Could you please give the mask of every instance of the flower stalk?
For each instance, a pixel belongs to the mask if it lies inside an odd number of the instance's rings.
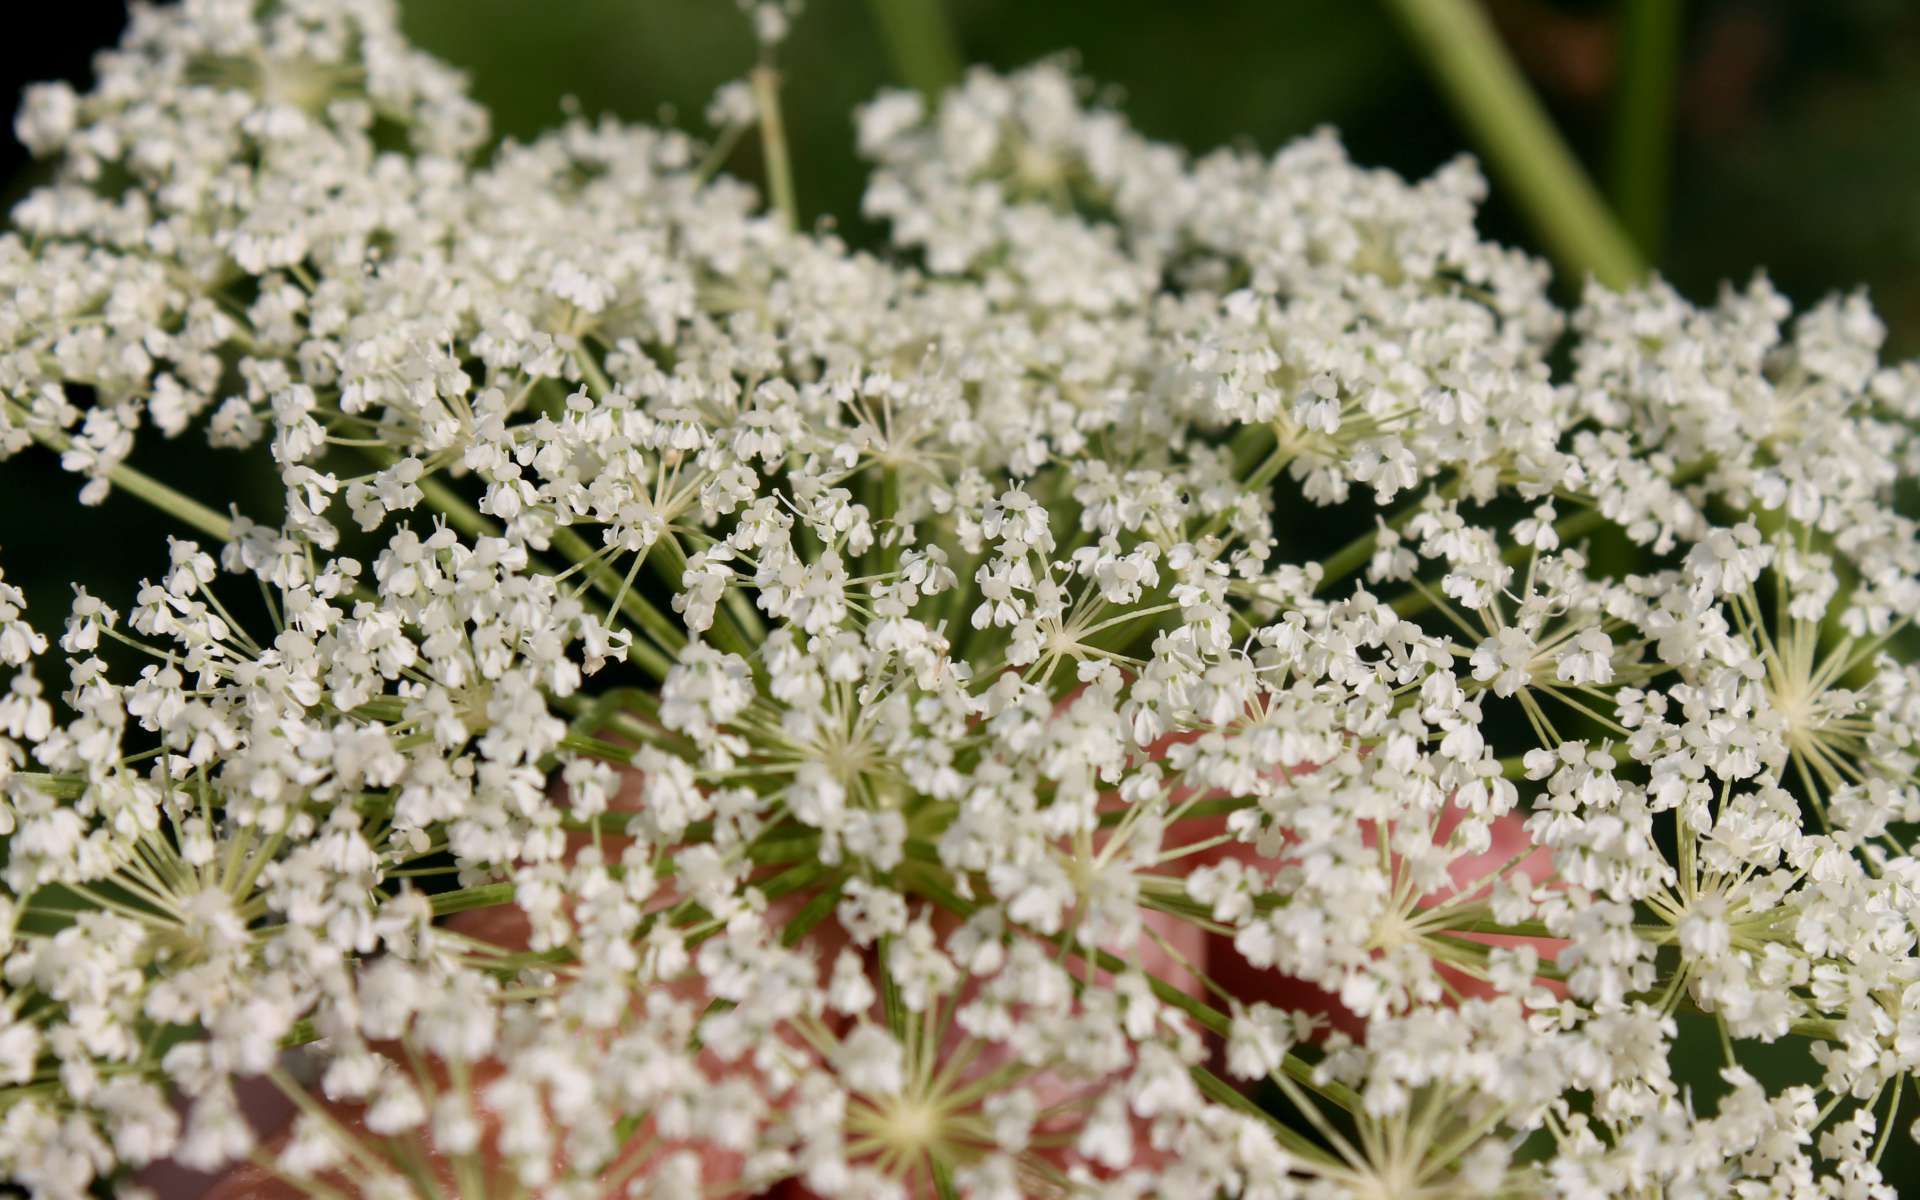
[[[1442,91],[1476,140],[1552,258],[1574,279],[1589,278],[1616,290],[1640,282],[1647,270],[1644,261],[1554,127],[1477,0],[1390,0],[1390,5]],[[1652,150],[1652,107],[1634,117],[1636,150],[1644,139]],[[1652,7],[1674,9],[1679,5],[1653,0]],[[1650,98],[1659,80],[1651,79],[1644,84]],[[1647,133],[1639,132],[1641,122],[1649,123]],[[1635,169],[1645,166],[1637,152]]]

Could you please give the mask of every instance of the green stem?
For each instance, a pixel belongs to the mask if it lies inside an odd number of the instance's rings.
[[[188,496],[121,462],[109,468],[106,477],[110,485],[127,493],[199,531],[222,542],[231,541],[233,521]],[[14,420],[37,441],[62,455],[71,448],[71,439],[59,431],[26,419],[26,414],[9,404]]]
[[[1150,972],[1145,976],[1149,988],[1160,1000],[1185,1012],[1205,1029],[1225,1037],[1230,1031],[1230,1018]],[[1361,1096],[1337,1080],[1317,1080],[1312,1066],[1295,1054],[1286,1054],[1281,1065],[1286,1074],[1351,1114],[1360,1111]],[[920,891],[937,905],[962,918],[972,917],[979,906],[955,893],[942,878],[941,869],[915,871],[911,889]],[[1074,957],[1116,976],[1126,973],[1129,963],[1109,951],[1084,947],[1068,931],[1044,940]]]
[[[445,481],[433,475],[423,475],[415,484],[422,491],[423,498],[455,528],[470,539],[501,537],[501,529],[462,497]]]
[[[770,198],[785,225],[791,229],[798,225],[798,212],[790,160],[779,99],[779,74],[771,65],[762,64],[751,72],[751,89],[757,109]]]
[[[112,485],[165,512],[184,523],[222,542],[232,540],[233,525],[231,519],[145,474],[121,464],[108,472]]]
[[[1202,1091],[1217,1104],[1237,1109],[1264,1122],[1280,1141],[1293,1153],[1315,1163],[1336,1163],[1328,1151],[1297,1130],[1281,1122],[1275,1115],[1252,1100],[1239,1090],[1203,1067],[1197,1065],[1190,1068],[1190,1074]]]
[[[1323,590],[1369,563],[1378,545],[1380,530],[1377,525],[1323,560],[1323,576],[1317,590]],[[1403,529],[1426,508],[1423,497],[1385,519],[1387,527],[1396,531]],[[1462,489],[1463,480],[1456,477],[1437,490],[1442,499],[1455,499]]]
[[[562,526],[551,531],[550,543],[554,550],[579,567],[596,590],[609,598],[618,597],[619,609],[635,619],[638,632],[655,644],[651,645],[637,635],[629,645],[630,658],[657,679],[664,679],[672,664],[670,656],[685,645],[685,636],[673,622],[635,590],[622,587],[622,576],[608,565],[581,536],[570,528]]]
[[[10,777],[23,786],[55,799],[76,799],[85,794],[88,784],[84,777],[68,776],[29,772],[16,772]]]
[[[1646,272],[1640,257],[1557,132],[1476,0],[1388,0],[1464,123],[1474,132],[1483,150],[1555,260],[1567,271],[1620,290],[1637,282]]]
[[[516,887],[510,881],[489,884],[477,885],[435,895],[430,898],[431,909],[436,917],[477,909],[507,904],[513,901]]]
[[[868,0],[898,77],[931,100],[959,79],[964,65],[952,24],[942,0]]]
[[[622,588],[620,575],[596,556],[586,541],[567,527],[555,529],[550,540],[555,550],[578,564],[595,588],[610,597],[619,597],[619,607],[638,619],[643,630],[667,649],[677,649],[678,631],[667,618],[629,589]],[[449,483],[433,474],[425,474],[416,482],[426,502],[455,528],[469,538],[498,537],[503,533],[498,525],[458,493]],[[656,679],[663,679],[672,665],[670,658],[638,636],[628,646],[629,658]],[[368,457],[386,467],[396,460],[392,455],[371,450]]]
[[[1623,223],[1647,259],[1657,259],[1662,236],[1671,169],[1674,85],[1685,7],[1681,0],[1622,0],[1620,11],[1619,87],[1612,131],[1609,191]]]
[[[1562,549],[1605,525],[1607,519],[1597,507],[1587,507],[1556,522],[1554,528]],[[1401,617],[1409,617],[1423,613],[1434,606],[1435,594],[1429,590],[1425,592],[1409,592],[1392,602],[1392,607]],[[1511,545],[1501,555],[1503,564],[1517,568],[1526,563],[1534,551],[1531,546]]]

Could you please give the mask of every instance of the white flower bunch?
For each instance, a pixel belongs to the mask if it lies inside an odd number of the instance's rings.
[[[673,131],[586,120],[495,150],[459,76],[406,45],[385,0],[193,0],[141,9],[91,91],[31,90],[15,128],[55,170],[0,238],[0,454],[59,452],[89,504],[120,487],[182,518],[124,614],[81,591],[55,647],[0,581],[0,1175],[44,1198],[152,1188],[157,1164],[225,1172],[219,1196],[1335,1197],[1892,1196],[1880,1166],[1920,1057],[1920,670],[1900,649],[1920,602],[1920,538],[1892,497],[1920,468],[1920,370],[1879,364],[1880,324],[1859,297],[1791,314],[1764,279],[1698,308],[1661,284],[1556,309],[1541,264],[1476,236],[1481,176],[1463,161],[1418,184],[1351,165],[1333,137],[1197,157],[1143,139],[1056,66],[971,76],[937,103],[890,93],[859,115],[869,214],[892,231],[873,254],[805,230],[719,169],[750,125],[780,149],[770,72],[723,93],[714,148]],[[187,436],[272,460],[284,512],[195,501],[126,465],[136,442]],[[144,652],[136,679],[107,667],[109,642]],[[1674,1065],[1700,1050],[1723,1065],[1702,1084]],[[291,1122],[260,1119],[262,1088],[285,1094]]]

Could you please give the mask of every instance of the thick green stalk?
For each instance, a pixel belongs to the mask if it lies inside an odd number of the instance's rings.
[[[509,881],[472,886],[431,896],[429,902],[436,917],[482,908],[512,903],[515,892],[514,884]]]
[[[676,637],[679,631],[640,596],[621,586],[619,574],[596,556],[589,545],[576,533],[563,527],[552,533],[552,546],[579,566],[596,589],[609,596],[620,596],[620,608],[637,618],[645,632],[658,637],[664,629]],[[500,527],[441,478],[428,473],[416,481],[426,502],[453,527],[471,539],[502,536]],[[628,645],[629,659],[655,678],[663,680],[672,662],[660,649],[637,637]],[[385,451],[370,451],[368,457],[386,467],[396,458]],[[677,648],[672,641],[665,641],[663,647]]]
[[[1562,546],[1573,543],[1602,527],[1606,522],[1606,517],[1596,507],[1587,507],[1557,522],[1553,528]],[[1435,593],[1429,589],[1424,592],[1407,592],[1391,603],[1395,612],[1403,617],[1411,617],[1427,611],[1434,605]],[[1517,568],[1525,564],[1534,552],[1533,547],[1514,544],[1508,547],[1502,554],[1502,560],[1506,565]]]
[[[1674,87],[1685,7],[1681,0],[1622,0],[1620,11],[1619,85],[1612,132],[1609,191],[1624,225],[1648,260],[1657,260],[1663,235],[1671,171]]]
[[[122,465],[109,471],[109,479],[113,485],[209,536],[224,542],[232,539],[232,521],[209,507],[130,467]]]
[[[770,200],[783,221],[790,229],[798,225],[798,213],[791,164],[779,97],[779,75],[774,66],[763,64],[751,72],[751,88],[757,111]]]
[[[424,499],[456,529],[470,539],[497,537],[501,535],[500,527],[483,514],[443,480],[431,475],[424,475],[417,482]]]
[[[671,664],[670,654],[678,651],[685,643],[685,636],[673,622],[635,590],[623,587],[621,576],[607,564],[581,536],[570,528],[562,526],[552,531],[549,538],[553,549],[579,567],[596,590],[609,597],[619,596],[619,607],[636,621],[639,631],[659,647],[647,644],[637,636],[629,646],[630,657],[657,679],[663,679]]]
[[[1575,277],[1591,277],[1612,288],[1625,288],[1639,281],[1646,271],[1641,258],[1554,127],[1476,0],[1388,0],[1447,96],[1557,264]]]
[[[135,497],[191,527],[221,542],[232,540],[232,521],[209,507],[123,463],[110,468],[106,474],[110,485]],[[65,434],[36,423],[31,424],[19,418],[23,415],[16,409],[13,415],[35,440],[59,453],[66,453],[72,442]]]
[[[944,0],[868,0],[898,78],[931,99],[961,78],[963,62]]]

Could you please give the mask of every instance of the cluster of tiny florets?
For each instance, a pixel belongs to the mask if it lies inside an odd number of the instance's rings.
[[[771,74],[722,91],[714,138],[579,118],[529,143],[495,146],[460,77],[406,44],[386,0],[189,0],[140,9],[91,90],[31,89],[15,130],[53,171],[0,232],[0,454],[58,453],[90,504],[121,488],[183,519],[178,539],[128,553],[146,575],[125,612],[81,590],[58,637],[29,627],[17,588],[0,592],[0,1176],[46,1198],[151,1187],[158,1167],[226,1172],[222,1195],[414,1196],[1331,1197],[1892,1196],[1881,1164],[1920,1056],[1920,671],[1902,649],[1920,602],[1920,537],[1893,497],[1920,469],[1920,369],[1880,364],[1881,325],[1860,297],[1798,315],[1763,279],[1702,308],[1661,284],[1556,307],[1544,266],[1475,233],[1482,177],[1464,160],[1417,184],[1349,163],[1334,136],[1198,156],[1144,139],[1056,65],[877,99],[858,115],[876,249],[804,229],[723,171],[729,148],[770,118]],[[189,436],[271,463],[286,497],[274,512],[184,494],[133,469],[133,449]],[[770,54],[794,6],[748,5]],[[278,1128],[257,1119],[263,1089],[292,1103]]]

